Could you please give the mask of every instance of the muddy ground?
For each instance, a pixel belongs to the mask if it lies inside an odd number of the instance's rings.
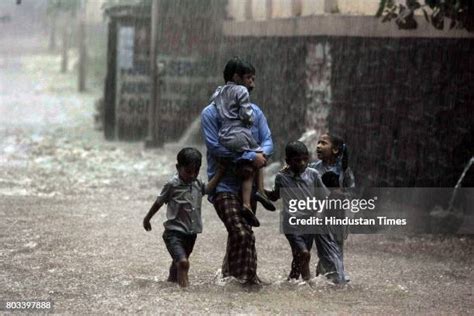
[[[289,270],[291,255],[286,239],[278,231],[278,217],[272,213],[261,211],[259,215],[263,227],[256,229],[259,276],[269,284],[260,289],[248,289],[231,280],[221,280],[218,275],[226,243],[225,229],[209,203],[205,201],[203,206],[204,232],[198,238],[191,260],[190,288],[183,290],[165,281],[170,259],[161,238],[164,212],[158,213],[152,221],[153,231],[145,232],[140,223],[164,181],[173,174],[175,153],[173,149],[144,150],[142,143],[105,142],[102,133],[93,129],[93,101],[100,91],[92,89],[86,94],[76,94],[73,74],[59,74],[59,58],[49,55],[0,57],[0,300],[37,299],[52,299],[56,313],[134,313],[179,312],[298,314],[314,313],[401,314],[472,314],[474,310],[473,283],[474,240],[470,237],[351,235],[346,245],[346,269],[352,280],[348,286],[338,288],[317,277],[308,283],[290,283],[285,280]]]

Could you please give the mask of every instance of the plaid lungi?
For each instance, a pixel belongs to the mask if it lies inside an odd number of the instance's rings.
[[[236,194],[225,192],[221,192],[216,195],[214,199],[214,206],[218,215],[226,227],[228,234],[226,253],[223,261],[222,272],[224,277],[232,276],[244,282],[247,281],[251,282],[257,280],[256,274],[257,264],[257,257],[255,245],[255,238],[251,227],[242,216],[241,208],[243,204]]]

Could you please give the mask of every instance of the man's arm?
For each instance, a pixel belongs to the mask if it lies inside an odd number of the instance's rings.
[[[261,168],[266,165],[268,156],[270,156],[273,152],[273,143],[270,130],[266,119],[262,111],[257,107],[259,106],[254,105],[254,112],[256,117],[255,126],[257,128],[258,134],[257,139],[256,139],[263,151],[263,153],[258,153],[250,151],[243,153],[241,158],[248,160],[253,161],[253,166],[257,168]]]
[[[266,157],[272,155],[273,151],[273,143],[270,130],[265,116],[261,110],[259,109],[257,125],[259,136],[259,143]]]
[[[209,194],[214,191],[224,174],[225,172],[224,167],[221,165],[219,165],[216,173],[209,181],[206,185],[205,185],[203,194]]]

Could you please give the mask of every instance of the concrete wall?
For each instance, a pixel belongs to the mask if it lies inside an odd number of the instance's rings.
[[[470,39],[409,39],[338,37],[266,38],[238,37],[233,39],[229,53],[243,52],[257,68],[257,87],[251,98],[264,110],[273,134],[276,147],[275,159],[283,159],[283,148],[288,141],[297,139],[307,132],[311,132],[312,137],[307,138],[310,149],[314,153],[315,139],[328,130],[343,137],[351,150],[351,163],[360,185],[403,186],[454,186],[464,166],[473,154],[474,142],[473,122],[474,82],[474,41]]]
[[[339,38],[331,40],[333,64],[331,84],[333,95],[328,123],[330,129],[345,137],[353,150],[352,160],[360,181],[364,183],[394,186],[454,186],[464,166],[474,153],[474,110],[474,39],[385,39]]]
[[[238,21],[250,20],[265,20],[269,18],[285,18],[299,16],[304,16],[319,15],[327,13],[332,13],[356,15],[374,15],[376,14],[380,0],[229,0],[227,7],[227,14],[230,19]],[[271,13],[267,12],[271,7]],[[250,17],[247,15],[250,10]],[[332,2],[332,6],[327,4]]]
[[[418,28],[414,30],[403,30],[399,29],[396,23],[384,23],[372,16],[353,15],[325,14],[327,15],[307,16],[294,18],[278,19],[272,19],[264,21],[246,20],[248,21],[225,21],[223,25],[223,31],[226,36],[269,37],[275,37],[290,36],[294,37],[313,36],[333,36],[337,37],[344,36],[356,37],[397,38],[474,38],[474,33],[465,30],[456,28],[445,30],[438,30],[425,21],[424,17],[415,17],[418,23]]]
[[[325,39],[320,39],[311,41],[306,44],[305,73],[305,77],[306,81],[305,85],[306,97],[305,106],[306,110],[304,122],[306,132],[311,132],[306,141],[310,152],[314,154],[316,150],[317,139],[328,130],[328,117],[331,109],[332,97],[332,88],[331,84],[332,74],[332,61],[331,46],[329,41]]]
[[[156,132],[154,136],[158,143],[172,142],[178,140],[197,117],[208,102],[210,96],[218,84],[222,84],[221,73],[221,66],[217,61],[223,43],[222,24],[226,2],[222,0],[205,0],[197,2],[183,0],[161,0],[158,30],[158,53],[157,60],[161,65],[163,69],[159,76],[160,84],[156,105]]]

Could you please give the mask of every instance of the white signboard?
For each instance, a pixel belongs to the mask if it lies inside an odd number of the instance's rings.
[[[118,68],[127,70],[133,68],[134,44],[134,31],[135,33],[134,27],[120,27],[118,35]]]

